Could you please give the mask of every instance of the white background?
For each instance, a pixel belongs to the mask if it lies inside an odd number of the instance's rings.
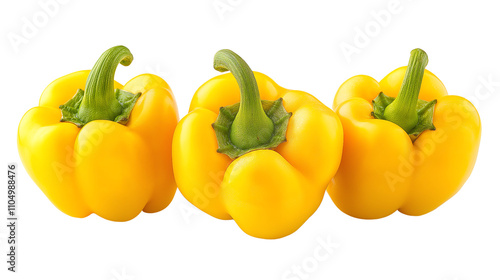
[[[41,1],[4,1],[0,4],[1,166],[5,171],[7,162],[19,162],[19,230],[18,273],[8,273],[4,261],[0,266],[0,279],[83,279],[87,280],[214,279],[336,279],[433,280],[500,279],[500,201],[499,159],[500,101],[500,22],[498,1],[390,1],[263,1],[251,0],[145,1]],[[136,58],[130,67],[118,67],[116,79],[122,83],[141,73],[150,72],[160,75],[170,84],[177,99],[180,115],[185,116],[192,95],[200,85],[219,73],[212,69],[212,57],[218,49],[229,48],[240,54],[254,70],[264,72],[284,87],[308,91],[330,107],[339,84],[355,74],[368,74],[379,80],[392,70],[407,63],[410,51],[418,46],[429,54],[429,69],[443,81],[450,93],[470,98],[479,110],[483,125],[482,139],[477,164],[470,178],[459,193],[441,207],[425,216],[412,217],[397,213],[380,220],[361,220],[350,217],[339,211],[327,195],[317,212],[294,234],[278,240],[261,240],[246,235],[231,221],[217,220],[191,206],[178,192],[168,208],[157,214],[142,214],[132,221],[124,223],[109,222],[94,215],[84,219],[72,218],[58,211],[31,180],[20,163],[16,145],[17,126],[24,112],[35,106],[44,87],[56,78],[78,70],[89,69],[104,50],[119,43],[128,46]],[[7,230],[3,217],[0,228],[0,259],[5,260]],[[6,183],[1,183],[0,217],[6,216]],[[341,48],[347,44],[357,49],[355,54],[345,55]],[[334,243],[328,251],[321,247],[324,242]],[[35,26],[28,33],[22,31],[31,23]],[[57,3],[47,10],[42,3]],[[387,16],[377,22],[376,18],[382,14]],[[214,5],[228,9],[220,12]],[[320,250],[321,259],[314,253]]]

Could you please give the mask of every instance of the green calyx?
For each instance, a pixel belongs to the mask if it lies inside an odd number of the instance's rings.
[[[399,92],[396,98],[389,97],[381,92],[373,101],[374,110],[372,114],[375,118],[387,120],[396,124],[405,130],[413,141],[425,130],[435,130],[433,123],[433,116],[436,100],[430,101],[426,101],[418,99],[425,68],[428,62],[427,54],[422,50],[417,48],[412,51],[409,63]]]
[[[412,140],[413,142],[417,139],[420,134],[426,130],[435,130],[433,123],[433,116],[436,100],[430,101],[419,100],[417,102],[416,109],[418,120],[417,124],[413,128],[408,131],[406,131]],[[384,112],[387,107],[396,99],[388,96],[381,92],[373,101],[374,108],[373,115],[376,119],[384,119]]]
[[[214,129],[218,143],[218,152],[223,153],[234,159],[248,152],[259,149],[273,149],[286,140],[286,131],[291,113],[286,111],[281,98],[275,101],[260,100],[260,96],[255,78],[253,72],[243,59],[233,52],[229,50],[221,50],[214,56],[214,68],[221,72],[231,71],[237,82],[240,88],[241,102],[228,106],[220,108],[219,114],[216,120],[212,125]]]
[[[111,120],[123,124],[127,123],[131,112],[135,104],[141,93],[135,94],[119,89],[114,90],[114,77],[117,66],[120,64],[127,66],[132,62],[133,57],[129,49],[123,46],[116,46],[109,49],[102,54],[90,72],[85,85],[85,90],[79,89],[73,98],[63,105],[59,107],[62,112],[62,117],[61,122],[71,122],[80,127],[94,120]]]

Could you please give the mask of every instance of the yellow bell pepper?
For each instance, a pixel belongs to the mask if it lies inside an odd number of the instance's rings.
[[[423,215],[435,209],[457,193],[472,172],[479,148],[481,125],[478,113],[470,102],[460,96],[449,96],[442,82],[433,74],[425,69],[428,59],[424,51],[415,48],[412,53],[408,67],[400,67],[388,75],[379,83],[369,76],[354,76],[341,85],[336,95],[333,106],[340,118],[344,129],[344,145],[342,162],[328,189],[329,194],[336,205],[344,212],[355,217],[369,219],[385,217],[398,210],[406,215]]]
[[[141,212],[156,212],[165,208],[171,202],[176,190],[171,161],[171,145],[173,133],[178,120],[177,108],[169,85],[158,76],[147,74],[137,76],[123,86],[114,81],[114,74],[118,64],[129,65],[133,58],[129,50],[121,45],[105,51],[91,71],[79,71],[60,78],[51,83],[43,92],[38,106],[28,111],[21,120],[18,131],[18,148],[21,159],[29,175],[55,206],[63,212],[74,217],[85,217],[92,213],[113,221],[124,221],[132,219]]]
[[[313,214],[322,201],[328,182],[337,170],[341,157],[343,133],[340,122],[335,113],[312,96],[304,92],[285,89],[279,86],[266,75],[252,71],[238,55],[228,50],[221,50],[215,56],[214,69],[223,72],[230,70],[232,74],[224,74],[211,79],[199,88],[192,99],[189,112],[179,123],[174,133],[173,148],[174,173],[179,189],[186,199],[203,211],[219,219],[234,219],[240,228],[249,235],[261,238],[279,238],[293,233]]]

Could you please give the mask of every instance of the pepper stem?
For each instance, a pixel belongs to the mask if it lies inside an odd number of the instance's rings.
[[[230,139],[233,145],[241,149],[248,149],[257,147],[270,141],[274,132],[274,126],[273,122],[266,114],[263,108],[256,80],[252,71],[245,61],[239,56],[231,50],[224,49],[217,52],[214,58],[214,67],[217,71],[224,72],[229,70],[235,78],[240,89],[241,100],[238,112],[230,128]]]
[[[129,49],[124,46],[116,46],[109,49],[102,54],[92,69],[87,79],[83,97],[77,115],[80,120],[85,123],[95,120],[113,120],[122,113],[123,108],[115,96],[114,81],[114,77],[116,69],[119,63],[125,66],[131,65],[133,57]]]
[[[417,49],[412,50],[408,66],[399,92],[395,100],[385,108],[384,115],[384,119],[392,122],[398,125],[408,133],[417,125],[418,121],[417,106],[418,98],[426,65],[427,67],[428,59],[427,54],[422,50],[417,48]]]

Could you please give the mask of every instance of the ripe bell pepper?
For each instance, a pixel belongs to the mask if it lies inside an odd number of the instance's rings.
[[[329,194],[336,205],[344,212],[355,217],[369,219],[385,217],[398,210],[406,215],[423,215],[435,209],[457,193],[472,172],[478,152],[481,130],[481,125],[478,113],[472,104],[462,97],[448,95],[443,83],[433,74],[425,69],[428,61],[426,53],[418,48],[411,52],[410,65],[394,70],[379,83],[369,76],[354,76],[342,84],[337,93],[333,104],[334,110],[338,113],[344,128],[344,145],[342,162],[328,189]]]
[[[137,76],[123,86],[113,80],[118,63],[127,66],[132,62],[133,56],[126,47],[118,46],[105,51],[90,71],[80,71],[61,77],[50,84],[43,92],[38,106],[28,111],[21,120],[18,131],[18,148],[21,159],[29,175],[56,207],[70,216],[83,218],[92,213],[113,221],[124,221],[132,219],[141,212],[156,212],[165,208],[171,202],[176,190],[171,161],[171,143],[174,130],[178,120],[177,108],[169,85],[158,76],[147,74]]]
[[[342,127],[336,114],[308,93],[285,89],[263,74],[254,71],[236,54],[229,50],[221,50],[215,55],[214,68],[220,72],[231,71],[232,75],[228,73],[213,78],[199,88],[192,99],[189,112],[179,123],[174,133],[173,148],[174,173],[179,189],[186,199],[203,211],[219,219],[234,219],[241,229],[251,236],[270,239],[283,237],[294,232],[312,215],[321,203],[327,184],[338,168],[342,149]]]

